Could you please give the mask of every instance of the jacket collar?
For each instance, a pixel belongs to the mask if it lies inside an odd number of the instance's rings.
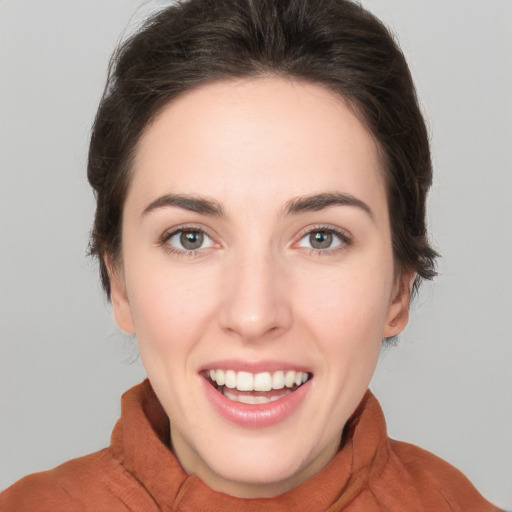
[[[187,475],[169,447],[170,432],[168,419],[149,382],[145,381],[128,391],[122,397],[122,414],[112,434],[110,449],[114,456],[146,489],[162,509],[183,512],[191,510],[253,512],[257,511],[274,512],[286,510],[307,510],[311,512],[338,510],[358,496],[371,479],[377,478],[385,468],[389,457],[389,445],[383,413],[377,401],[371,392],[367,391],[343,431],[339,452],[323,470],[296,488],[274,498],[248,499],[238,498],[212,490],[199,477]]]

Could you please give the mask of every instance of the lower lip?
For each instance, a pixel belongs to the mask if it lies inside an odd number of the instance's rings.
[[[213,406],[222,417],[231,422],[246,428],[262,428],[275,425],[283,421],[295,411],[300,405],[304,399],[310,388],[310,381],[308,381],[294,391],[275,401],[264,404],[247,404],[230,400],[221,393],[216,390],[206,379],[202,378],[203,383],[206,395]]]

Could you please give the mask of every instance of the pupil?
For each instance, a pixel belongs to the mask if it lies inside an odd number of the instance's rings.
[[[325,249],[331,247],[333,237],[331,233],[324,231],[318,231],[310,235],[310,242],[312,247],[316,249]]]
[[[180,242],[185,249],[192,250],[200,248],[203,242],[203,234],[199,232],[193,231],[183,232],[180,237]]]

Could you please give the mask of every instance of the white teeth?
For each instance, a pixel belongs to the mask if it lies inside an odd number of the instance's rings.
[[[231,389],[236,389],[240,391],[255,391],[264,392],[272,390],[279,390],[285,387],[290,388],[304,384],[309,378],[308,372],[300,372],[291,370],[287,371],[264,372],[253,374],[249,372],[245,371],[236,372],[233,370],[212,369],[206,372],[210,379],[219,386],[225,386]]]
[[[272,388],[277,390],[285,387],[284,371],[276,371],[272,376]]]
[[[254,388],[254,379],[252,374],[248,372],[240,371],[242,372],[238,372],[236,388],[241,391],[252,391]]]
[[[285,383],[286,387],[290,388],[294,385],[296,372],[292,371],[288,371],[285,375]]]
[[[225,397],[233,401],[249,404],[263,404],[278,400],[292,391],[286,390],[283,394],[270,397],[263,396],[245,395],[238,395],[233,393],[228,389],[224,389],[223,393]]]
[[[236,388],[237,384],[237,375],[235,371],[231,370],[227,370],[225,373],[225,386],[229,388]]]
[[[216,381],[217,385],[221,386],[225,384],[225,372],[222,370],[219,369],[215,371],[215,378],[214,380]]]
[[[259,373],[254,376],[254,391],[270,391],[272,388],[272,376],[268,371],[263,373]]]

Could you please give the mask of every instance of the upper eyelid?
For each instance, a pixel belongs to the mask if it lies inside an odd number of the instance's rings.
[[[300,234],[296,236],[290,247],[300,249],[307,250],[314,254],[334,255],[349,248],[349,247],[353,245],[353,236],[346,230],[338,227],[319,225],[317,226],[309,227],[301,230]],[[340,244],[333,247],[323,249],[319,249],[312,247],[302,247],[298,245],[305,237],[317,231],[325,231],[333,233],[340,240]]]
[[[199,226],[194,224],[190,224],[186,223],[188,224],[178,225],[167,229],[163,231],[163,236],[171,236],[182,231],[196,231],[201,232],[211,237],[213,237],[211,230],[203,226]]]
[[[346,229],[340,227],[327,224],[313,224],[300,229],[292,239],[290,245],[295,245],[306,236],[311,233],[317,231],[326,231],[331,232],[340,237],[343,242],[352,242],[353,238],[352,234]],[[163,244],[176,234],[182,231],[198,231],[203,233],[211,239],[216,245],[223,245],[220,237],[216,235],[214,231],[207,227],[198,225],[194,223],[184,223],[186,224],[179,225],[166,229],[159,238],[159,242]]]
[[[345,239],[351,240],[353,238],[351,233],[346,229],[335,226],[319,224],[317,225],[311,225],[304,228],[299,231],[296,236],[296,240],[301,240],[305,236],[313,232],[318,231],[326,231],[331,232]]]
[[[199,226],[192,224],[183,224],[167,229],[160,235],[158,239],[158,243],[162,245],[166,243],[174,236],[178,233],[185,231],[197,231],[202,233],[211,239],[215,244],[219,244],[219,238],[209,229],[203,226]]]
[[[182,257],[186,256],[189,257],[199,257],[206,254],[214,246],[220,246],[215,237],[209,234],[207,228],[188,225],[183,225],[167,229],[157,240],[157,245],[165,250],[167,253]],[[195,249],[187,249],[178,247],[170,243],[171,239],[181,232],[187,232],[185,231],[200,232],[210,239],[211,243],[210,247],[202,247]]]

